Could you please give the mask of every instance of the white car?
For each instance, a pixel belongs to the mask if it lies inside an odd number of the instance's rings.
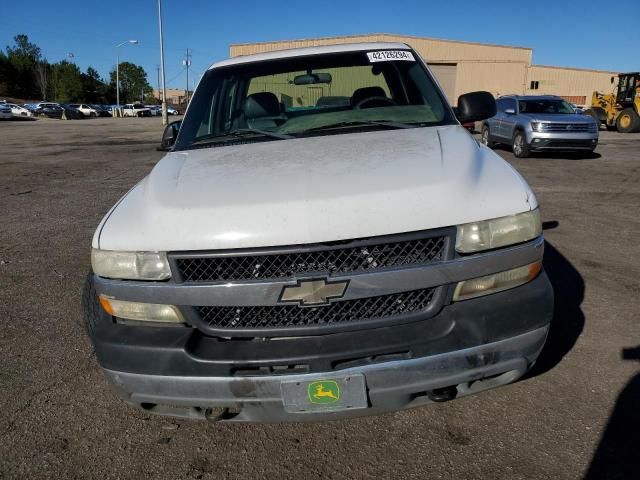
[[[4,104],[8,106],[11,108],[12,114],[13,116],[22,117],[29,117],[33,116],[32,112],[26,108],[17,104],[9,103]]]
[[[487,91],[461,95],[454,113],[424,61],[408,45],[397,43],[366,43],[285,50],[239,57],[215,63],[201,78],[184,121],[168,125],[162,141],[173,149],[105,215],[92,240],[92,269],[83,294],[85,317],[98,360],[119,394],[129,403],[152,413],[222,421],[310,421],[376,414],[469,395],[514,381],[531,367],[543,347],[553,313],[553,291],[542,266],[544,243],[538,201],[524,179],[495,152],[479,144],[461,124],[491,117],[497,112],[494,98]]]
[[[122,109],[123,113],[123,116],[128,117],[147,117],[152,116],[151,110],[143,105],[141,104],[125,104]]]
[[[85,116],[88,117],[98,117],[99,115],[96,109],[95,109],[89,105],[85,104],[70,104],[67,106],[78,110]]]

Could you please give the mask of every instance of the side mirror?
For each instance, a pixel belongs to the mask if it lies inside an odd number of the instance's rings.
[[[510,115],[515,115],[516,112],[515,111],[513,108],[509,108],[505,109],[504,113]]]
[[[495,99],[491,93],[484,91],[478,91],[461,95],[458,99],[458,105],[456,113],[458,120],[463,124],[483,120],[495,116],[497,111]]]
[[[165,128],[162,137],[161,143],[157,150],[160,151],[170,151],[175,143],[178,135],[182,120],[170,122]]]

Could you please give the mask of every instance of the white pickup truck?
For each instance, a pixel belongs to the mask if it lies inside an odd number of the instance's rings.
[[[122,115],[125,117],[148,117],[152,116],[151,109],[141,104],[137,104],[127,104],[123,106],[122,111]]]
[[[544,345],[553,311],[553,292],[542,265],[544,242],[537,199],[523,178],[494,152],[476,142],[460,124],[492,117],[496,110],[494,98],[484,91],[462,95],[454,112],[424,61],[407,44],[363,43],[279,51],[235,58],[216,63],[204,74],[182,123],[168,126],[162,141],[171,151],[107,213],[94,234],[91,253],[92,269],[84,290],[84,312],[98,360],[119,394],[130,404],[158,414],[223,421],[308,421],[374,414],[454,399],[512,382],[529,370]]]

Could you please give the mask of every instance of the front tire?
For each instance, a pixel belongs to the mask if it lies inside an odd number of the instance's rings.
[[[484,125],[482,129],[481,136],[481,143],[486,146],[490,148],[493,148],[495,144],[496,143],[491,140],[490,130],[488,125]]]
[[[524,132],[520,131],[516,131],[513,140],[512,149],[515,157],[520,158],[526,158],[530,156],[530,149],[527,143],[526,138]]]
[[[632,108],[626,108],[620,113],[616,119],[616,126],[618,131],[622,133],[629,133],[636,132],[640,131],[640,118]]]

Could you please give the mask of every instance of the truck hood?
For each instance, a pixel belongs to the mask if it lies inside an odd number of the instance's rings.
[[[513,168],[492,151],[480,146],[461,126],[445,126],[324,136],[183,151],[170,153],[106,215],[94,236],[93,246],[110,250],[137,250],[160,251],[224,249],[275,246],[323,242],[430,229],[518,213],[537,207],[537,200],[526,183]]]
[[[592,117],[588,115],[572,114],[523,114],[527,117],[533,121],[544,122],[573,123],[595,123]]]

